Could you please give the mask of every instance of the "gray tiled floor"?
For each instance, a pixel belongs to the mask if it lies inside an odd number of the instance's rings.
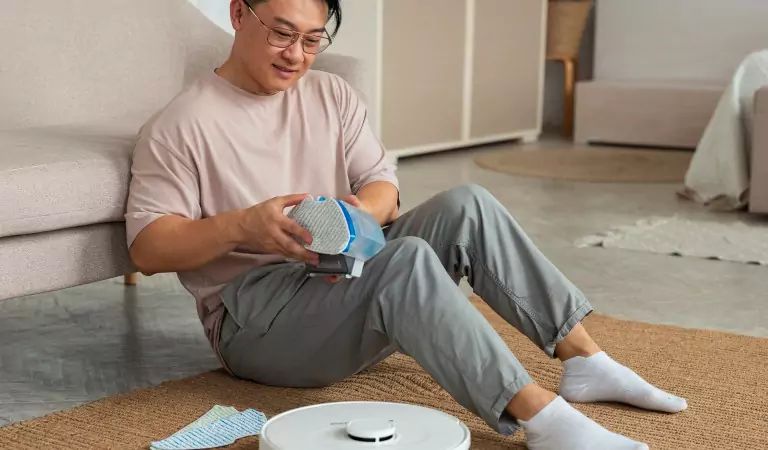
[[[402,161],[400,168],[405,209],[455,184],[474,182],[485,186],[505,204],[545,252],[591,299],[599,311],[619,318],[768,336],[768,268],[729,263],[596,249],[578,249],[572,244],[578,237],[654,215],[710,216],[697,206],[678,200],[673,185],[617,185],[574,183],[518,178],[479,169],[471,159],[488,148],[439,154]],[[124,288],[117,279],[79,288],[0,303],[0,425],[36,417],[120,392],[194,374],[218,367],[199,326],[192,300],[169,275],[142,279],[138,288]]]

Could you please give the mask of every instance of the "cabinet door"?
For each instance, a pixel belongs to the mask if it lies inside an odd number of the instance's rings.
[[[471,124],[471,137],[477,139],[494,136],[537,130],[540,126],[542,85],[543,81],[543,63],[545,39],[546,0],[470,0],[475,2],[475,15],[473,39],[473,50]]]
[[[383,26],[382,110],[382,140],[387,147],[393,150],[434,145],[460,140],[463,111],[463,87],[465,59],[466,0],[382,0],[384,9]]]

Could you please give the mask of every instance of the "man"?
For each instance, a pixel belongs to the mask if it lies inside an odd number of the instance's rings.
[[[207,335],[225,367],[234,375],[266,384],[293,387],[324,386],[344,379],[398,351],[411,355],[458,401],[501,433],[509,435],[524,427],[530,449],[642,448],[646,446],[607,431],[565,402],[618,401],[657,411],[676,412],[686,409],[686,401],[658,390],[602,352],[580,323],[592,310],[586,299],[536,248],[504,208],[486,190],[466,185],[443,193],[398,218],[399,190],[394,170],[369,125],[365,108],[350,87],[336,76],[308,70],[315,58],[330,42],[326,26],[331,18],[339,25],[341,16],[339,0],[232,0],[229,10],[236,34],[230,59],[186,89],[142,129],[135,151],[127,219],[128,240],[133,260],[143,273],[177,272],[182,283],[198,299],[198,310]],[[312,237],[284,214],[285,208],[298,204],[307,194],[343,197],[374,215],[385,228],[389,245],[366,265],[361,279],[329,280],[306,277],[303,262],[315,263],[318,256],[307,251],[292,236],[309,243]],[[537,386],[493,329],[456,286],[465,275],[478,295],[552,357],[562,359],[565,368],[559,396]]]

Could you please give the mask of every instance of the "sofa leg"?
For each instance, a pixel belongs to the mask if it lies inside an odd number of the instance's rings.
[[[132,274],[128,274],[124,275],[124,284],[127,285],[132,286],[137,284],[138,280],[138,274],[136,273],[130,273]]]

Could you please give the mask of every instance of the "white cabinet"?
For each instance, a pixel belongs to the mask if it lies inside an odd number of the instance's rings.
[[[467,139],[486,140],[512,135],[538,136],[540,132],[543,103],[545,49],[546,45],[546,2],[529,0],[475,0],[475,24],[472,39],[473,53],[470,76],[472,89],[469,94],[471,127]]]
[[[329,51],[356,56],[366,61],[376,96],[370,102],[371,113],[382,140],[393,156],[399,157],[519,138],[529,141],[537,139],[541,131],[542,121],[547,4],[546,0],[350,0],[345,3],[344,22],[337,40]]]
[[[379,71],[380,81],[380,100],[381,136],[386,146],[393,151],[423,147],[437,143],[459,141],[462,135],[464,74],[466,61],[465,35],[467,30],[465,0],[383,0],[382,66]]]

